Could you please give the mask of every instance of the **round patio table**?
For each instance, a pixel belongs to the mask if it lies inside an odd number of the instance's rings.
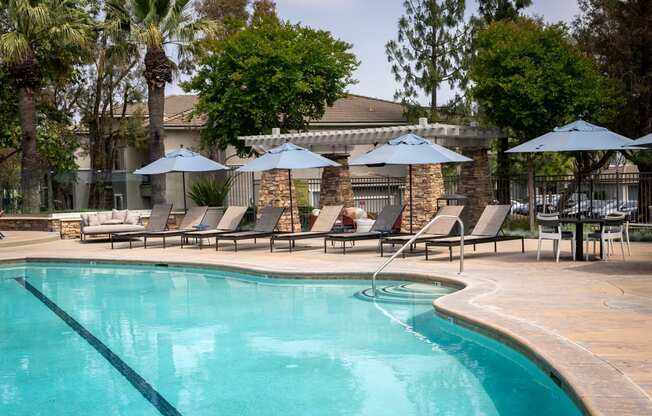
[[[595,224],[600,225],[604,224],[605,220],[601,218],[577,217],[563,217],[559,219],[561,224],[575,224],[575,241],[576,247],[575,252],[577,261],[585,261],[584,252],[584,224]],[[602,241],[600,241],[600,258],[603,259],[603,248]]]

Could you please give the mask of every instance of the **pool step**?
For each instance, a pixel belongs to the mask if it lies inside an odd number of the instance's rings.
[[[439,285],[432,285],[416,283],[406,283],[402,284],[381,287],[377,287],[377,292],[375,297],[371,288],[366,289],[356,294],[357,298],[368,301],[377,301],[387,303],[401,304],[430,303],[435,299],[453,292],[454,289]]]

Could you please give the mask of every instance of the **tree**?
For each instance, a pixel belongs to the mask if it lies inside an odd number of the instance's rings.
[[[65,76],[73,66],[84,58],[83,52],[90,41],[92,27],[87,15],[81,8],[79,2],[72,0],[0,0],[3,16],[4,33],[0,34],[0,59],[7,69],[17,93],[17,104],[21,129],[21,183],[24,212],[37,212],[40,207],[39,186],[42,174],[41,161],[37,145],[37,101],[43,85],[47,80]]]
[[[474,84],[470,92],[480,104],[488,120],[508,133],[518,142],[529,140],[546,133],[556,127],[579,118],[584,118],[602,125],[613,116],[614,99],[612,86],[600,73],[592,62],[575,47],[563,26],[544,26],[541,22],[523,19],[517,21],[501,21],[493,23],[478,33],[476,39],[478,51],[470,69],[470,77]],[[529,193],[530,207],[534,207],[534,160],[531,154],[528,158]],[[534,225],[534,210],[530,209],[530,223]],[[582,170],[587,171],[596,167],[581,165]]]
[[[200,15],[216,22],[219,26],[219,33],[218,37],[226,37],[245,25],[249,17],[247,7],[251,1],[247,0],[202,0],[197,5],[197,9]]]
[[[609,127],[627,137],[638,138],[652,132],[652,0],[615,1],[611,0],[581,0],[579,3],[582,14],[574,21],[574,34],[580,48],[594,59],[601,70],[615,82],[619,95],[625,100]],[[639,178],[639,205],[642,218],[649,220],[645,207],[652,205],[652,196],[648,191],[652,185],[652,151],[626,152],[626,157],[638,166],[639,172],[647,172]]]
[[[115,30],[125,31],[130,34],[132,43],[145,50],[144,63],[144,77],[147,83],[148,93],[149,157],[151,162],[164,156],[164,126],[165,86],[171,81],[175,65],[166,54],[166,47],[173,47],[177,49],[179,60],[194,52],[195,41],[207,36],[212,36],[217,33],[216,23],[209,19],[196,19],[190,9],[190,0],[109,0],[109,7],[116,18]],[[153,203],[165,202],[166,184],[164,175],[155,175],[151,178]]]
[[[520,17],[521,10],[532,5],[532,0],[479,0],[478,5],[479,9],[480,19],[473,22],[478,30],[494,21],[509,20],[515,20]],[[496,145],[496,152],[497,156],[496,170],[497,190],[496,195],[498,202],[506,204],[511,204],[510,176],[510,169],[513,165],[510,161],[509,155],[505,152],[509,149],[509,138],[505,136],[498,139]]]
[[[243,154],[248,151],[237,136],[259,134],[269,132],[275,127],[280,127],[283,131],[306,130],[310,121],[322,117],[327,105],[333,105],[336,100],[345,94],[345,89],[352,81],[352,72],[359,66],[349,44],[333,38],[330,33],[271,19],[261,24],[251,26],[224,40],[214,43],[209,53],[200,62],[200,69],[190,82],[184,84],[184,89],[198,91],[199,97],[195,112],[208,116],[208,121],[202,133],[203,145],[208,148],[218,147],[223,149],[232,144]]]
[[[447,83],[452,87],[465,84],[466,65],[470,46],[468,27],[464,23],[465,0],[404,0],[405,15],[399,19],[397,39],[389,41],[386,45],[387,60],[392,64],[392,71],[397,82],[401,83],[401,87],[394,96],[408,104],[416,102],[421,91],[430,97],[430,116],[435,116],[438,102],[437,90],[443,83]]]
[[[506,20],[514,20],[518,18],[521,10],[528,7],[532,4],[532,0],[479,0],[478,2],[479,12],[485,23],[491,23],[495,21]]]

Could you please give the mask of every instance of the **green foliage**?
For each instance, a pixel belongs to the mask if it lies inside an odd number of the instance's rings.
[[[537,137],[560,125],[582,118],[602,125],[613,117],[613,109],[616,103],[612,86],[600,73],[591,60],[582,54],[571,42],[563,26],[545,26],[539,21],[521,19],[517,21],[502,21],[493,23],[478,33],[476,39],[478,51],[471,68],[470,75],[475,85],[469,91],[480,104],[484,114],[491,123],[507,131],[519,142]]]
[[[579,6],[582,13],[574,23],[574,34],[579,46],[586,54],[595,58],[600,69],[615,82],[619,96],[623,98],[623,102],[618,108],[618,114],[608,125],[611,129],[631,138],[638,138],[652,132],[652,4],[648,1],[579,0]],[[640,170],[648,172],[652,171],[652,151],[637,151],[627,155],[629,159],[638,165]]]
[[[275,127],[279,127],[284,131],[306,129],[310,120],[322,118],[327,105],[333,105],[336,100],[344,95],[346,86],[353,82],[351,77],[358,64],[348,43],[335,39],[327,32],[269,19],[248,27],[224,40],[212,43],[209,54],[200,61],[201,66],[196,76],[189,82],[184,84],[184,89],[198,91],[199,97],[195,112],[208,116],[207,126],[202,133],[203,145],[208,148],[217,146],[223,149],[233,144],[241,154],[248,152],[242,141],[237,140],[238,135],[251,135],[269,132]]]
[[[69,128],[69,124],[46,119],[39,125],[37,145],[39,152],[46,160],[49,169],[57,173],[75,172],[78,168],[75,153],[80,145],[77,134]]]
[[[520,16],[520,11],[523,9],[528,7],[532,4],[532,0],[479,0],[478,2],[479,12],[481,16],[486,23],[503,20],[514,20]]]
[[[406,103],[416,103],[421,91],[430,97],[430,106],[433,113],[437,106],[437,90],[441,84],[448,83],[451,88],[457,85],[464,87],[466,83],[466,70],[470,47],[469,28],[464,22],[465,0],[404,0],[405,13],[398,22],[398,35],[396,40],[392,40],[386,44],[386,53],[396,80],[401,86],[394,96]]]
[[[188,197],[190,197],[197,206],[207,206],[212,207],[223,206],[224,202],[226,199],[231,188],[234,176],[229,176],[225,181],[219,181],[211,177],[204,178],[194,183],[188,193]]]

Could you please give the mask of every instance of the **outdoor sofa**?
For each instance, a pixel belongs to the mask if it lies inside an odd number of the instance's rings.
[[[245,240],[249,240],[253,239],[255,244],[257,239],[260,238],[270,237],[274,234],[280,219],[285,209],[281,207],[273,207],[269,206],[262,209],[253,230],[222,234],[216,236],[215,246],[216,252],[219,248],[219,240],[225,240],[232,241],[234,245],[234,251],[238,252],[238,241]]]
[[[438,210],[435,216],[444,216],[434,223],[412,243],[415,247],[417,243],[423,243],[431,240],[450,237],[454,230],[457,223],[456,218],[459,219],[464,209],[464,205],[452,205],[442,207]],[[384,254],[384,245],[389,245],[393,246],[398,245],[402,246],[410,241],[416,234],[405,234],[401,235],[384,237],[380,243],[380,254],[382,258]],[[403,251],[403,257],[405,257],[405,251]]]
[[[88,236],[107,235],[110,237],[113,233],[143,231],[145,228],[142,223],[140,214],[126,210],[114,210],[110,211],[93,213],[85,213],[81,214],[80,225],[80,240],[85,241]]]
[[[141,237],[147,232],[163,231],[167,229],[167,224],[172,208],[172,204],[158,204],[153,207],[147,224],[143,230],[126,232],[116,232],[110,234],[111,248],[114,249],[114,242],[119,241],[129,241],[129,247],[132,248],[132,243],[134,238]]]
[[[231,233],[237,231],[248,208],[243,206],[229,206],[221,217],[211,215],[210,218],[208,213],[201,225],[203,229],[199,230],[187,231],[183,233],[182,238],[181,245],[187,244],[192,237],[197,240],[199,244],[199,248],[203,249],[203,240],[209,238],[217,236],[221,234]]]
[[[483,211],[471,234],[464,237],[464,245],[473,245],[475,251],[475,246],[479,244],[494,243],[494,251],[497,252],[497,242],[517,240],[521,240],[522,252],[524,252],[524,236],[508,235],[501,234],[503,225],[511,209],[511,205],[488,205]],[[453,237],[441,238],[426,242],[426,250],[424,255],[428,261],[429,247],[449,247],[449,260],[452,261],[452,248],[461,245],[461,237]]]
[[[273,252],[275,241],[288,241],[289,245],[289,250],[291,253],[297,240],[312,239],[322,237],[328,235],[332,230],[343,209],[343,205],[338,205],[336,206],[326,206],[321,209],[317,218],[308,232],[283,233],[272,235],[270,239],[270,252]]]
[[[354,245],[356,241],[371,240],[378,240],[394,233],[394,226],[400,218],[405,206],[403,205],[386,205],[380,213],[370,231],[366,232],[360,232],[336,233],[328,234],[324,239],[324,252],[327,253],[327,241],[333,243],[338,242],[342,242],[342,254],[346,254],[346,243],[351,241]]]

